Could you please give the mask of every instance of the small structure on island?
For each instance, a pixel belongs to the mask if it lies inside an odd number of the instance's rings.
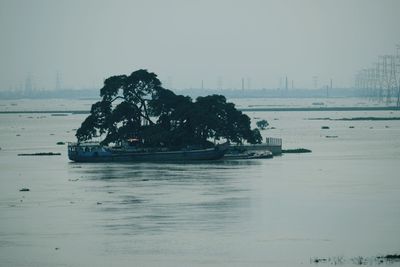
[[[277,138],[267,137],[265,143],[240,145],[234,145],[230,147],[230,151],[228,152],[227,157],[230,157],[233,153],[233,155],[242,153],[243,154],[248,154],[253,157],[258,155],[262,158],[266,158],[274,156],[277,156],[282,154],[282,140],[281,138]]]

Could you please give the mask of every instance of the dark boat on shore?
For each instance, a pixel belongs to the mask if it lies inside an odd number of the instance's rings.
[[[217,145],[213,148],[201,149],[184,149],[180,150],[156,149],[147,148],[147,149],[140,148],[142,149],[119,147],[113,147],[103,146],[97,142],[87,142],[83,143],[68,143],[68,156],[70,160],[77,162],[127,162],[131,161],[160,162],[174,162],[197,161],[215,160],[220,159],[225,155],[229,147],[229,144],[225,144]]]

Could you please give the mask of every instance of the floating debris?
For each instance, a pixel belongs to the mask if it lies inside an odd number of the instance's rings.
[[[31,190],[28,188],[23,188],[18,191],[22,192],[28,192]]]
[[[330,129],[330,127],[328,126],[322,126],[321,129]]]
[[[354,264],[361,265],[367,264],[368,260],[367,262],[367,259],[362,257],[363,256],[359,256],[357,257],[351,259],[351,260]]]
[[[51,116],[67,116],[70,114],[60,113],[55,113],[51,114]]]
[[[68,181],[70,181],[75,182],[79,180],[79,178],[75,178],[77,179],[68,179]]]
[[[353,126],[349,126],[349,128],[356,128]]]
[[[57,156],[61,155],[61,153],[47,152],[42,152],[38,153],[26,153],[18,154],[18,156]]]
[[[65,142],[60,141],[55,144],[59,145],[65,145]]]
[[[321,106],[326,105],[322,102],[313,102],[312,105],[317,106]]]
[[[97,202],[97,205],[102,205],[102,202]]]
[[[313,258],[315,259],[311,259],[311,262],[315,263],[326,262],[329,260],[325,258]]]
[[[338,138],[338,136],[334,135],[328,135],[324,137],[328,138]]]

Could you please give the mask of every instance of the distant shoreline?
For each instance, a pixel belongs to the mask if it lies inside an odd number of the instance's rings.
[[[283,107],[269,108],[264,108],[260,107],[254,108],[237,108],[243,112],[279,112],[302,111],[400,111],[400,107],[388,106],[390,107],[299,107],[287,108]],[[88,110],[62,110],[64,111],[56,110],[40,110],[36,111],[30,110],[32,111],[26,110],[27,111],[21,110],[17,110],[15,111],[0,111],[0,114],[31,114],[35,113],[42,114],[88,114],[91,112]]]
[[[297,107],[287,108],[283,107],[271,108],[240,108],[238,109],[244,112],[265,111],[400,111],[400,107],[391,106],[387,107],[380,107]]]

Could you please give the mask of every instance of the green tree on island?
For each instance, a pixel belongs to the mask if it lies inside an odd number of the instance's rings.
[[[261,120],[256,122],[256,126],[260,129],[263,130],[269,125],[268,121],[264,119],[265,120]]]
[[[236,109],[233,103],[226,102],[226,98],[221,95],[213,95],[197,98],[195,102],[188,96],[177,95],[170,90],[163,88],[156,74],[150,73],[146,70],[138,70],[129,75],[113,76],[105,80],[104,85],[100,92],[101,100],[93,104],[89,115],[83,122],[81,126],[77,131],[76,136],[79,142],[90,140],[95,137],[104,136],[102,144],[114,143],[132,138],[139,139],[144,147],[165,147],[178,149],[190,145],[205,147],[210,147],[214,144],[209,140],[217,140],[224,139],[231,142],[238,143],[248,142],[253,144],[261,142],[262,138],[258,129],[251,129],[249,117]]]

